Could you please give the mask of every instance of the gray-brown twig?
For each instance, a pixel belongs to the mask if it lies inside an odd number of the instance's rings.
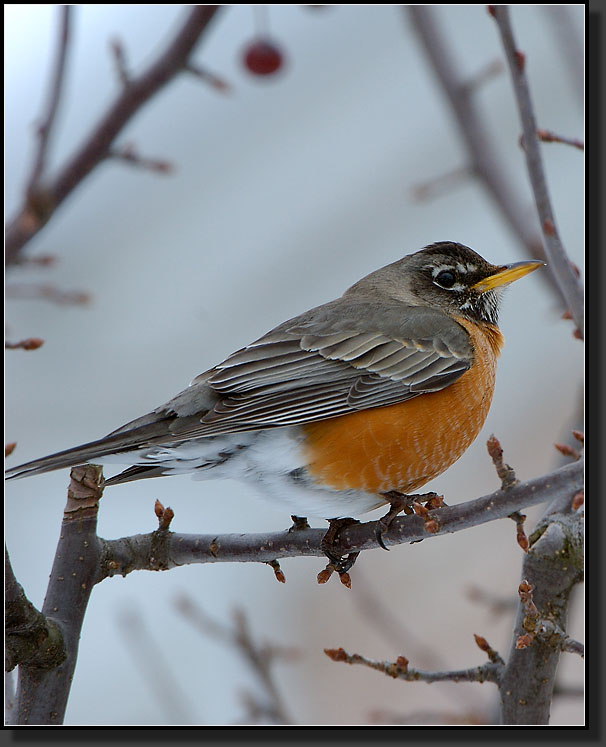
[[[578,139],[562,136],[545,129],[538,129],[537,134],[538,138],[543,142],[567,144],[580,150],[584,150],[584,143]]]
[[[34,199],[40,188],[40,183],[44,176],[50,140],[61,98],[65,76],[65,71],[71,33],[71,17],[74,9],[69,5],[62,5],[60,10],[59,37],[58,41],[57,54],[49,88],[46,114],[37,128],[38,142],[32,169],[26,188],[28,199]]]
[[[509,8],[503,5],[490,6],[491,12],[498,26],[509,67],[523,131],[523,146],[530,180],[534,195],[536,207],[542,229],[545,252],[549,266],[580,334],[584,335],[584,296],[581,282],[566,253],[556,227],[555,215],[552,208],[541,156],[535,115],[531,98],[529,85],[525,71],[525,56],[517,47],[510,21]]]
[[[405,657],[398,657],[395,662],[370,660],[358,654],[349,654],[342,648],[336,649],[324,649],[325,654],[334,661],[352,664],[359,664],[376,670],[396,679],[401,679],[411,682],[421,681],[429,683],[449,681],[450,682],[489,682],[498,683],[504,663],[490,661],[480,666],[461,670],[443,671],[427,671],[409,668],[408,661]]]
[[[491,131],[473,97],[474,87],[461,75],[447,36],[440,28],[437,8],[424,5],[406,5],[404,11],[410,18],[429,62],[452,109],[461,139],[467,151],[469,168],[482,182],[506,221],[527,251],[528,255],[542,259],[544,254],[540,238],[529,214],[527,206],[520,198],[518,191],[508,177],[507,169],[500,159]]]

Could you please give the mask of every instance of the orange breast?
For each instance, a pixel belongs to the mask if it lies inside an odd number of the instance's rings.
[[[355,412],[344,416],[304,425],[306,454],[309,472],[313,479],[338,490],[355,489],[378,493],[394,490],[410,494],[444,471],[460,457],[477,436],[483,425],[490,406],[494,387],[497,357],[504,340],[496,327],[487,327],[480,331],[464,319],[457,319],[472,335],[475,352],[474,365],[455,382],[439,392],[423,394],[399,404]]]

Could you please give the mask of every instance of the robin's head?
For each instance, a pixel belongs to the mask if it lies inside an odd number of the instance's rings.
[[[376,293],[415,305],[427,305],[440,308],[449,313],[455,313],[473,320],[497,324],[499,300],[502,290],[509,284],[546,263],[538,261],[527,261],[504,265],[492,265],[467,246],[453,242],[436,242],[367,276],[350,288],[348,292]]]

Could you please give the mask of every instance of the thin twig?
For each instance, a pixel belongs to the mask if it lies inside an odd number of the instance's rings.
[[[584,143],[578,139],[565,137],[557,134],[545,129],[537,129],[537,135],[541,142],[556,143],[566,144],[581,150],[584,150]]]
[[[223,93],[228,93],[232,90],[232,86],[223,78],[205,68],[188,62],[185,66],[185,70],[209,84],[215,89]]]
[[[523,144],[529,177],[542,230],[544,247],[549,266],[579,332],[582,338],[584,331],[584,296],[581,282],[568,257],[556,228],[555,216],[552,208],[541,156],[535,116],[525,69],[525,56],[518,50],[510,20],[508,6],[496,5],[490,7],[499,29],[509,67],[523,131]]]
[[[31,173],[28,181],[27,192],[30,196],[35,194],[44,175],[48,152],[49,143],[61,98],[64,84],[66,64],[70,39],[71,25],[71,18],[73,10],[71,5],[59,6],[60,17],[59,26],[59,36],[56,57],[48,95],[47,112],[37,130],[38,138],[38,145]]]
[[[499,440],[492,434],[487,441],[487,449],[495,467],[498,476],[501,480],[501,489],[506,490],[511,489],[519,482],[516,476],[515,471],[509,464],[504,463],[503,458],[503,450]]]
[[[408,681],[422,681],[427,683],[442,682],[489,682],[498,683],[501,671],[503,667],[502,663],[494,662],[488,662],[480,666],[466,669],[449,671],[426,671],[408,668],[408,660],[400,656],[395,662],[379,661],[371,660],[358,654],[349,654],[342,648],[336,649],[324,649],[325,654],[334,661],[352,664],[359,664],[376,670],[396,679],[402,679]]]
[[[109,158],[121,160],[130,165],[163,174],[171,174],[174,170],[174,165],[167,160],[157,159],[142,156],[137,153],[136,147],[131,142],[118,148],[112,148],[108,151],[107,156]]]
[[[527,205],[520,199],[519,192],[509,178],[506,166],[502,161],[491,130],[476,104],[467,80],[461,75],[447,36],[440,28],[437,9],[426,5],[411,5],[404,8],[412,23],[435,75],[444,92],[454,114],[460,137],[467,151],[470,169],[482,182],[506,221],[525,248],[528,255],[544,260],[544,253],[540,237],[530,216]]]
[[[21,340],[17,342],[11,342],[5,339],[5,349],[22,349],[28,351],[34,350],[40,348],[44,344],[44,340],[41,338],[32,337]]]
[[[110,48],[114,60],[117,76],[122,86],[126,88],[130,85],[130,75],[128,71],[128,67],[126,61],[126,55],[124,47],[120,39],[115,38],[110,41]]]

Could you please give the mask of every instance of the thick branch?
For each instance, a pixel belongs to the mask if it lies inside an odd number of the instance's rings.
[[[160,531],[113,540],[101,540],[103,549],[98,580],[117,574],[125,575],[135,570],[165,570],[187,564],[221,562],[267,562],[278,558],[305,556],[324,557],[321,545],[325,530],[311,529],[260,534],[197,535]],[[393,545],[418,541],[469,528],[497,519],[507,517],[516,510],[558,499],[572,501],[573,496],[583,485],[583,461],[579,460],[546,475],[462,504],[440,508],[429,513],[437,522],[437,532],[427,533],[424,518],[414,515],[395,519],[383,539],[386,544]],[[334,550],[343,554],[377,548],[376,521],[342,528],[335,541]]]
[[[5,671],[11,671],[18,665],[27,665],[47,669],[56,667],[67,658],[61,629],[56,623],[37,610],[27,598],[21,586],[15,578],[8,554],[5,547],[5,631],[6,635],[5,658]]]
[[[100,544],[96,535],[98,503],[102,491],[100,487],[101,468],[93,466],[72,468],[70,486],[57,549],[42,610],[42,614],[60,628],[64,639],[67,657],[61,665],[49,670],[31,665],[20,665],[19,670],[17,713],[17,723],[21,725],[57,725],[62,724],[76,661],[80,634],[86,609],[98,570],[100,558]]]
[[[582,337],[584,330],[584,296],[581,282],[565,251],[557,231],[542,161],[536,121],[527,78],[525,71],[525,56],[518,50],[509,18],[509,10],[507,6],[495,5],[492,11],[499,29],[509,67],[523,130],[523,143],[528,171],[543,235],[543,242],[549,266],[575,323]]]
[[[500,688],[502,707],[502,722],[507,725],[548,725],[557,668],[563,647],[561,635],[545,635],[551,626],[556,630],[565,631],[569,597],[574,585],[583,578],[583,550],[582,513],[577,511],[556,514],[548,512],[531,538],[534,542],[524,560],[522,575],[525,594],[521,591],[511,650]],[[529,606],[528,595],[532,591],[532,612]]]
[[[47,180],[45,184],[38,184],[34,194],[28,193],[26,202],[17,215],[8,223],[5,240],[5,256],[7,264],[14,263],[21,249],[47,222],[59,206],[90,172],[110,154],[111,145],[128,122],[145,104],[180,72],[185,70],[189,58],[201,36],[220,7],[213,5],[197,5],[190,8],[189,13],[181,29],[154,62],[139,76],[131,78],[85,141],[54,178]]]

